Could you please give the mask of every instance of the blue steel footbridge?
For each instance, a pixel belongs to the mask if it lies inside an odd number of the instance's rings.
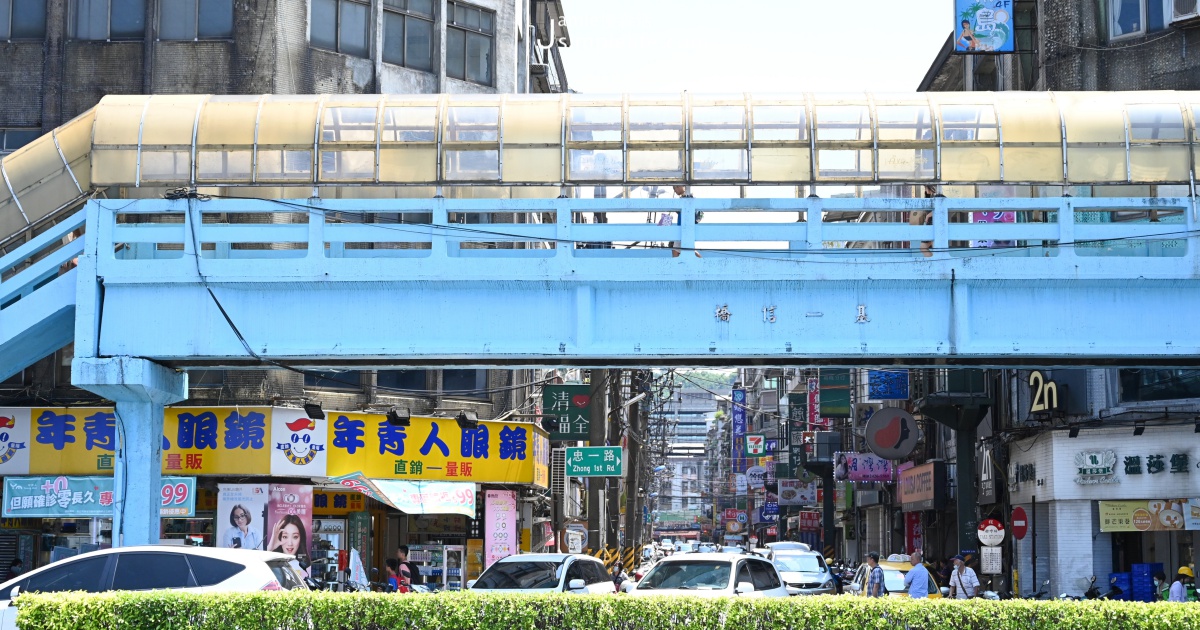
[[[161,406],[187,397],[186,367],[481,365],[1101,365],[1196,365],[1200,347],[1192,314],[1200,311],[1200,234],[1195,182],[1200,92],[753,96],[107,96],[97,107],[0,162],[0,379],[73,342],[73,382],[112,400],[139,437],[124,446],[122,470],[157,472]],[[144,516],[145,531],[125,529],[127,540],[149,535],[158,508],[149,500],[129,514]]]

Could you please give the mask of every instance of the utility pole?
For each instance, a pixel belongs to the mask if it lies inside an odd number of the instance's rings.
[[[603,446],[605,441],[607,412],[607,398],[606,393],[607,371],[594,369],[590,371],[589,436],[589,446]],[[602,528],[602,490],[606,478],[590,477],[586,479],[588,497],[587,502],[588,536],[587,547],[594,549],[602,549],[606,546],[601,536]]]
[[[626,489],[625,539],[628,546],[637,548],[641,541],[641,529],[642,521],[640,505],[641,501],[642,447],[641,443],[644,438],[642,416],[642,405],[638,402],[633,402],[628,409],[628,447]],[[631,394],[635,398],[644,391],[643,371],[635,371],[631,381]]]
[[[609,381],[608,393],[610,399],[608,425],[608,436],[607,445],[612,446],[619,446],[621,442],[621,430],[620,415],[622,410],[623,370],[609,370]],[[605,510],[607,522],[606,542],[608,546],[620,547],[620,478],[606,477],[607,489],[607,495],[605,503]]]

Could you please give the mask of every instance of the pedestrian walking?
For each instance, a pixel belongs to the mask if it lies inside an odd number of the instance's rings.
[[[870,552],[867,557],[868,570],[867,593],[867,597],[883,597],[886,593],[886,589],[884,583],[884,574],[882,568],[878,566],[879,556],[878,552]]]
[[[904,577],[904,584],[910,598],[917,599],[926,599],[929,595],[929,590],[928,585],[930,577],[928,571],[922,563],[922,553],[916,550],[910,557],[910,563],[912,567]]]
[[[980,583],[975,572],[965,564],[965,558],[961,555],[955,555],[952,559],[954,565],[949,584],[951,598],[958,599],[968,599],[976,597],[979,593]]]

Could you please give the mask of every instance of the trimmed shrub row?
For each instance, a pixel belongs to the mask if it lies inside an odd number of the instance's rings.
[[[879,630],[891,629],[1016,630],[1105,630],[1124,629],[1177,630],[1200,627],[1200,605],[1109,601],[1073,602],[1045,601],[920,601],[827,596],[772,599],[541,595],[481,595],[467,592],[430,595],[354,594],[303,592],[195,594],[161,591],[94,594],[22,594],[17,600],[20,630],[406,630],[412,628],[423,630]]]

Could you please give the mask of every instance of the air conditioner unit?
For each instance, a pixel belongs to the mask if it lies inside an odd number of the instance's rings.
[[[1171,23],[1174,26],[1182,26],[1195,23],[1200,22],[1200,2],[1197,0],[1173,0],[1173,13]]]

